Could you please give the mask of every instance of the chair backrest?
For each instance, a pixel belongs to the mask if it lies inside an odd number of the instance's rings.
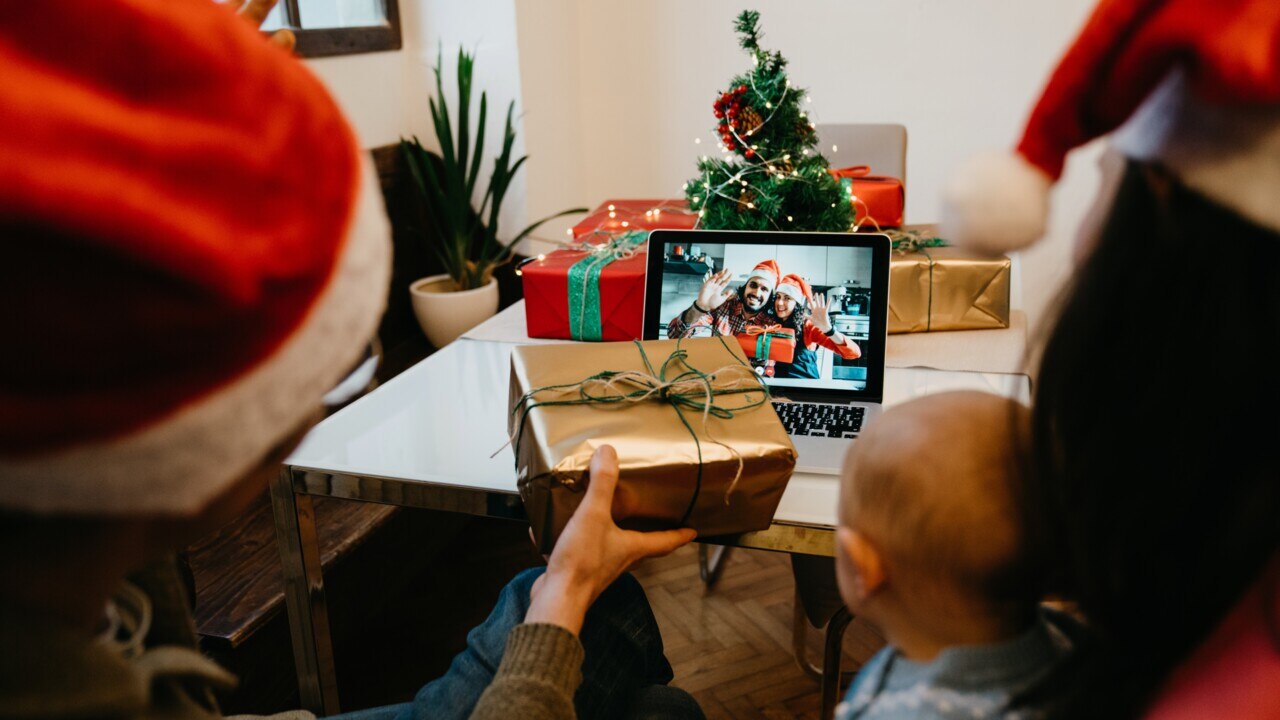
[[[901,180],[906,185],[906,157],[907,135],[905,126],[898,124],[818,124],[816,130],[819,141],[818,150],[827,157],[832,168],[841,168],[859,165],[869,165],[873,174],[893,176]]]

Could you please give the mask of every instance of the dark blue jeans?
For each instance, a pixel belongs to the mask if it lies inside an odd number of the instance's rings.
[[[665,686],[674,676],[664,654],[659,629],[640,583],[627,573],[614,582],[596,601],[587,614],[580,637],[586,652],[582,667],[583,682],[573,698],[578,718],[640,718],[644,717],[701,718],[703,714],[689,694]],[[529,606],[531,586],[546,568],[533,568],[520,573],[504,588],[490,616],[468,634],[467,647],[455,657],[446,675],[425,685],[411,703],[350,713],[339,717],[345,720],[407,720],[466,719],[498,670],[510,629],[523,621]]]

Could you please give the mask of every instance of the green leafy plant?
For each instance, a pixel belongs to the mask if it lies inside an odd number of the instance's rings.
[[[518,243],[547,221],[569,214],[586,212],[586,208],[569,209],[538,220],[504,242],[498,239],[500,208],[510,185],[528,156],[512,159],[512,147],[516,136],[513,126],[514,100],[508,105],[502,149],[496,158],[478,209],[472,204],[481,170],[487,111],[487,96],[481,91],[476,126],[472,131],[470,120],[474,57],[459,48],[457,67],[457,135],[455,139],[450,111],[444,97],[440,54],[434,68],[437,96],[429,101],[435,135],[442,151],[438,154],[427,150],[415,135],[412,140],[402,139],[400,145],[429,217],[426,236],[459,291],[487,285],[496,268],[510,261]]]

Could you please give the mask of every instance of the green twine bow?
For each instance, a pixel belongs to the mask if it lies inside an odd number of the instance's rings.
[[[939,237],[927,235],[917,230],[886,230],[885,234],[889,236],[892,249],[900,254],[905,254],[917,252],[924,252],[925,248],[944,247],[950,244],[944,239]]]
[[[517,459],[527,415],[534,409],[540,407],[585,405],[606,406],[622,406],[651,400],[670,404],[694,442],[699,460],[693,495],[678,525],[684,526],[694,509],[702,487],[702,447],[698,434],[685,416],[685,410],[700,413],[703,434],[713,443],[726,448],[738,461],[737,473],[724,494],[726,506],[743,472],[744,462],[739,451],[712,437],[707,424],[709,417],[732,419],[736,413],[760,407],[770,400],[768,388],[749,366],[741,362],[721,337],[719,342],[734,362],[708,374],[688,364],[688,351],[680,347],[681,341],[656,371],[641,342],[633,341],[648,372],[635,371],[603,371],[576,382],[534,388],[520,397],[511,410],[516,429],[511,440]],[[746,399],[739,405],[725,406],[717,401],[718,397],[759,393],[759,400]],[[563,399],[536,400],[535,395],[556,391]]]
[[[616,260],[631,258],[648,237],[647,231],[629,231],[598,244],[584,244],[570,249],[586,253],[584,258],[568,269],[568,298],[570,335],[573,340],[598,341],[602,339],[602,324],[599,279],[603,268]]]

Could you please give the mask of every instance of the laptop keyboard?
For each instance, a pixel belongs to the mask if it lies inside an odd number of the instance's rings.
[[[860,432],[864,416],[864,407],[859,406],[822,404],[791,402],[774,402],[773,406],[789,434],[841,438],[853,438]]]

